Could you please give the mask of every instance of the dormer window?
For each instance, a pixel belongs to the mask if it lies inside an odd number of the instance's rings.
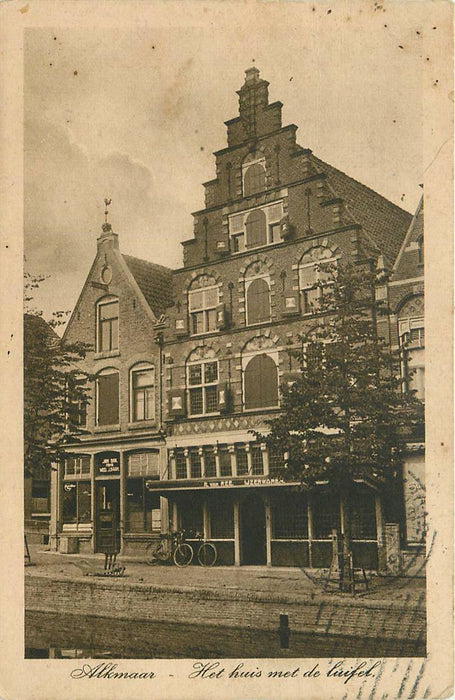
[[[233,215],[229,219],[229,229],[231,241],[231,248],[234,253],[250,249],[281,242],[281,228],[280,223],[283,217],[283,205],[281,201],[270,205]]]
[[[118,349],[119,345],[119,300],[110,298],[105,300],[100,301],[97,306],[97,352],[106,352]]]

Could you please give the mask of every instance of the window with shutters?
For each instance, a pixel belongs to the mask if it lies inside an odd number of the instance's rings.
[[[150,421],[155,419],[155,374],[154,367],[150,365],[141,365],[134,368],[131,372],[131,405],[132,420],[135,422],[140,421]]]
[[[187,364],[187,379],[189,415],[193,416],[214,413],[218,411],[218,401],[217,397],[218,387],[218,361],[195,362],[191,362]]]
[[[119,345],[119,303],[117,299],[106,299],[97,303],[97,352],[106,352],[118,349]]]
[[[302,258],[299,265],[299,286],[301,295],[302,309],[303,313],[317,312],[320,300],[324,292],[329,286],[333,272],[331,270],[336,263],[336,259],[330,249],[323,246],[316,246],[306,253]]]
[[[117,425],[119,422],[119,374],[117,370],[111,369],[107,369],[100,372],[96,380],[96,405],[97,425]]]
[[[278,393],[278,371],[274,360],[268,354],[260,354],[252,357],[246,366],[244,372],[244,405],[246,409],[273,407],[278,406],[279,402]]]
[[[200,288],[201,281],[197,280],[193,283],[194,287],[190,288],[188,292],[188,298],[190,325],[190,334],[195,335],[205,333],[217,330],[217,306],[219,302],[219,291],[214,279],[210,278],[203,278],[208,284]]]
[[[269,322],[271,313],[270,304],[270,289],[268,281],[263,278],[257,278],[250,281],[245,281],[246,291],[246,302],[247,324],[249,325],[266,322]]]
[[[244,196],[264,191],[266,188],[266,181],[265,160],[263,159],[259,162],[249,164],[243,167],[243,192]]]
[[[245,251],[244,250],[281,242],[280,231],[281,221],[283,217],[283,202],[281,201],[258,208],[229,216],[229,230],[231,241],[231,251],[234,253]]]

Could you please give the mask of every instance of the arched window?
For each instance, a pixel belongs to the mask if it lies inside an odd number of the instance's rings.
[[[258,209],[253,211],[247,216],[246,223],[246,232],[247,248],[251,248],[267,244],[267,223],[266,216],[263,210]]]
[[[270,290],[268,282],[262,278],[258,278],[252,280],[247,287],[246,299],[247,301],[247,321],[248,325],[270,321]]]
[[[107,298],[98,302],[97,307],[97,352],[106,352],[118,349],[119,345],[119,304],[118,299],[112,298]]]
[[[153,366],[144,363],[134,367],[131,371],[131,413],[133,421],[155,420],[155,371]]]
[[[268,354],[260,354],[252,357],[246,366],[244,373],[244,400],[246,409],[258,408],[273,407],[278,405],[278,376],[277,367],[273,359]]]
[[[97,425],[115,425],[119,423],[119,374],[117,370],[113,369],[105,369],[100,372],[96,379],[96,407]]]
[[[216,308],[219,300],[219,294],[215,279],[206,275],[195,280],[188,292],[188,297],[190,320],[190,330],[191,334],[200,334],[216,330],[217,326],[216,322],[217,316]]]
[[[244,172],[244,176],[243,191],[245,196],[260,192],[266,189],[266,175],[264,165],[258,162],[247,167]]]
[[[325,264],[328,268],[336,263],[336,259],[330,249],[322,246],[316,246],[305,253],[300,262],[299,267],[299,284],[302,302],[302,309],[303,313],[310,313],[318,310],[318,303],[322,296],[324,289],[330,282],[331,274],[330,269],[324,269]]]

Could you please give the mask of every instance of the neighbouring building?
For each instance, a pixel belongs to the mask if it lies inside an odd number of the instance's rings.
[[[343,529],[342,503],[322,487],[307,494],[279,477],[284,457],[257,443],[252,431],[265,431],[264,421],[280,411],[280,384],[293,378],[297,369],[292,352],[314,325],[311,303],[320,290],[317,265],[321,260],[373,264],[384,268],[382,294],[389,294],[395,315],[389,321],[394,344],[406,332],[415,333],[414,319],[405,332],[406,295],[411,299],[417,281],[400,284],[411,272],[421,218],[412,216],[380,195],[320,159],[296,142],[297,125],[282,126],[280,102],[268,103],[268,84],[252,67],[239,91],[239,115],[227,122],[227,146],[216,152],[216,177],[205,184],[205,208],[194,213],[194,237],[183,242],[184,266],[175,271],[121,254],[117,236],[106,223],[98,242],[97,255],[64,336],[94,344],[85,368],[96,377],[87,417],[87,435],[73,449],[81,455],[60,465],[53,484],[52,543],[63,551],[103,551],[102,513],[114,509],[123,553],[143,553],[144,543],[154,534],[171,529],[197,530],[216,543],[221,564],[261,564],[324,567],[330,565],[332,528]],[[411,526],[370,486],[359,482],[354,517],[354,553],[359,564],[373,569],[384,568],[386,543],[391,524],[398,527],[400,542],[412,541]],[[406,361],[416,367],[420,360],[417,349],[407,354]]]

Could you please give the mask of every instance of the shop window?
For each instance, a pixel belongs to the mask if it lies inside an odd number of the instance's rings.
[[[196,363],[189,363],[187,366],[187,380],[189,399],[189,414],[193,416],[217,412],[218,408],[217,390],[218,384],[218,363],[216,360]]]
[[[257,162],[248,166],[244,169],[243,190],[244,196],[246,196],[260,192],[266,189],[266,174],[264,166],[262,163]]]
[[[217,330],[217,308],[219,300],[218,286],[212,286],[199,289],[189,290],[188,296],[190,323],[190,330],[192,335],[205,333]]]
[[[117,370],[103,370],[98,376],[96,380],[97,416],[97,425],[115,425],[119,423],[119,374]]]
[[[338,496],[330,492],[318,492],[313,495],[312,513],[313,519],[313,535],[314,539],[329,539],[334,529],[340,532],[340,504]]]
[[[231,455],[227,448],[224,447],[219,449],[218,455],[219,455],[220,472],[220,476],[224,477],[233,475],[232,474],[231,459]]]
[[[215,454],[213,448],[205,448],[204,451],[204,477],[216,477],[216,465]]]
[[[176,479],[187,479],[187,471],[186,458],[185,454],[183,450],[176,450],[175,455],[176,475]]]
[[[299,265],[299,285],[302,303],[302,312],[306,314],[317,311],[321,299],[323,295],[324,291],[328,289],[333,273],[330,268],[337,263],[331,250],[322,246],[317,246],[304,255]]]
[[[142,366],[132,370],[131,375],[132,399],[132,415],[133,421],[150,421],[155,419],[155,372],[153,366]]]
[[[190,453],[190,474],[191,478],[201,478],[202,474],[201,461],[201,455],[199,454],[199,450],[192,450]]]
[[[63,486],[63,502],[62,509],[63,523],[68,524],[90,523],[91,519],[91,486],[90,482],[79,482],[65,482]]]
[[[273,532],[274,539],[308,539],[308,506],[306,496],[298,493],[288,493],[284,494],[277,494],[273,497],[272,504]]]
[[[247,314],[247,322],[249,325],[266,322],[270,321],[270,288],[268,282],[263,278],[258,278],[251,281],[247,286],[246,298]]]
[[[211,539],[234,539],[234,528],[233,505],[229,500],[225,501],[218,501],[219,500],[210,505],[210,527]]]
[[[278,406],[278,376],[277,367],[274,361],[269,355],[262,354],[253,356],[246,366],[244,374],[244,400],[246,409],[261,408]]]
[[[237,473],[239,476],[243,475],[247,475],[249,471],[248,464],[248,459],[245,445],[238,445],[235,447],[236,463]]]
[[[195,498],[193,499],[188,499],[181,502],[178,507],[180,522],[180,527],[186,532],[188,537],[195,536],[197,532],[203,534],[203,515],[202,502]]]
[[[251,445],[251,455],[252,475],[262,475],[264,472],[263,456],[263,452],[260,445]]]
[[[244,250],[266,245],[270,245],[281,241],[281,222],[283,218],[283,203],[280,201],[260,208],[242,212],[229,217],[229,232],[231,240],[231,250],[235,253],[240,252]]]
[[[351,499],[351,507],[350,511],[351,521],[351,535],[353,540],[375,540],[377,536],[376,527],[376,519],[375,494],[371,491],[365,488],[358,487]]]
[[[158,495],[150,493],[147,487],[147,479],[141,478],[127,478],[126,483],[126,523],[128,532],[160,531],[161,525],[160,499]]]
[[[91,461],[89,455],[82,455],[82,456],[67,458],[64,463],[64,476],[70,478],[85,477],[90,475],[91,467]]]
[[[97,306],[97,322],[98,326],[97,339],[97,352],[103,352],[110,351],[118,349],[119,345],[119,302],[115,299],[107,299],[109,300],[99,302]]]

